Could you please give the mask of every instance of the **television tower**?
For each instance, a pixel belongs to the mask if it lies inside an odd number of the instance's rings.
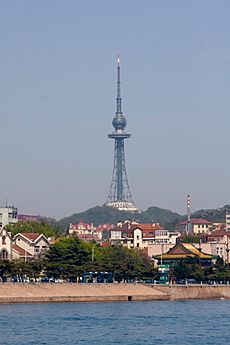
[[[108,135],[108,138],[115,140],[114,151],[114,160],[112,180],[108,197],[105,205],[116,208],[120,210],[134,212],[138,210],[133,201],[130,190],[126,171],[125,162],[124,140],[130,138],[132,134],[127,134],[124,130],[126,126],[127,122],[125,117],[122,112],[121,103],[121,92],[120,69],[120,60],[118,54],[117,63],[117,88],[116,109],[116,113],[113,119],[112,124],[115,129],[113,133]]]

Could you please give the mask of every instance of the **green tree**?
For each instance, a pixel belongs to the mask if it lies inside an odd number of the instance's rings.
[[[185,243],[199,243],[200,241],[200,240],[199,236],[191,235],[185,235],[184,237],[183,235],[182,242]]]
[[[125,247],[119,246],[110,247],[106,248],[104,255],[103,262],[103,268],[105,271],[109,271],[113,273],[115,280],[120,281],[124,280],[127,281],[138,279],[148,278],[153,277],[157,274],[150,259],[140,254],[140,252],[133,249],[129,249]]]
[[[31,233],[29,232],[43,234],[47,237],[56,235],[56,229],[50,225],[44,222],[24,221],[19,221],[21,222],[6,225],[5,227],[7,231],[11,232],[13,238],[17,233],[22,232],[24,232]]]
[[[3,281],[4,281],[11,275],[12,271],[12,263],[10,261],[6,260],[2,261],[1,259],[0,261],[0,276],[2,280]]]
[[[57,278],[61,277],[65,279],[75,280],[78,276],[84,272],[86,268],[88,263],[92,260],[92,251],[91,249],[92,245],[77,238],[66,238],[62,237],[55,244],[51,245],[49,250],[46,256],[47,260],[46,271],[49,277]]]

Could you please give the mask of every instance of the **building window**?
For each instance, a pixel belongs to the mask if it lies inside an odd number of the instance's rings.
[[[2,260],[8,260],[8,252],[6,250],[2,250],[0,257]]]
[[[137,247],[139,247],[139,243],[137,243]]]
[[[137,235],[137,240],[139,240],[139,235]]]
[[[6,244],[6,237],[4,235],[2,238],[2,244]]]

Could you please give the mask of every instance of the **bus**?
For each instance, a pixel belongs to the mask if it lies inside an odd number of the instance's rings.
[[[81,282],[84,283],[113,283],[113,276],[112,272],[84,272],[82,276],[82,278]]]

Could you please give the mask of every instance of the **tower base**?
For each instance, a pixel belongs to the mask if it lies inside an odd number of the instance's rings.
[[[133,212],[137,212],[139,211],[135,205],[130,202],[126,201],[112,201],[114,202],[110,202],[105,205],[106,206],[115,208],[121,211]]]

